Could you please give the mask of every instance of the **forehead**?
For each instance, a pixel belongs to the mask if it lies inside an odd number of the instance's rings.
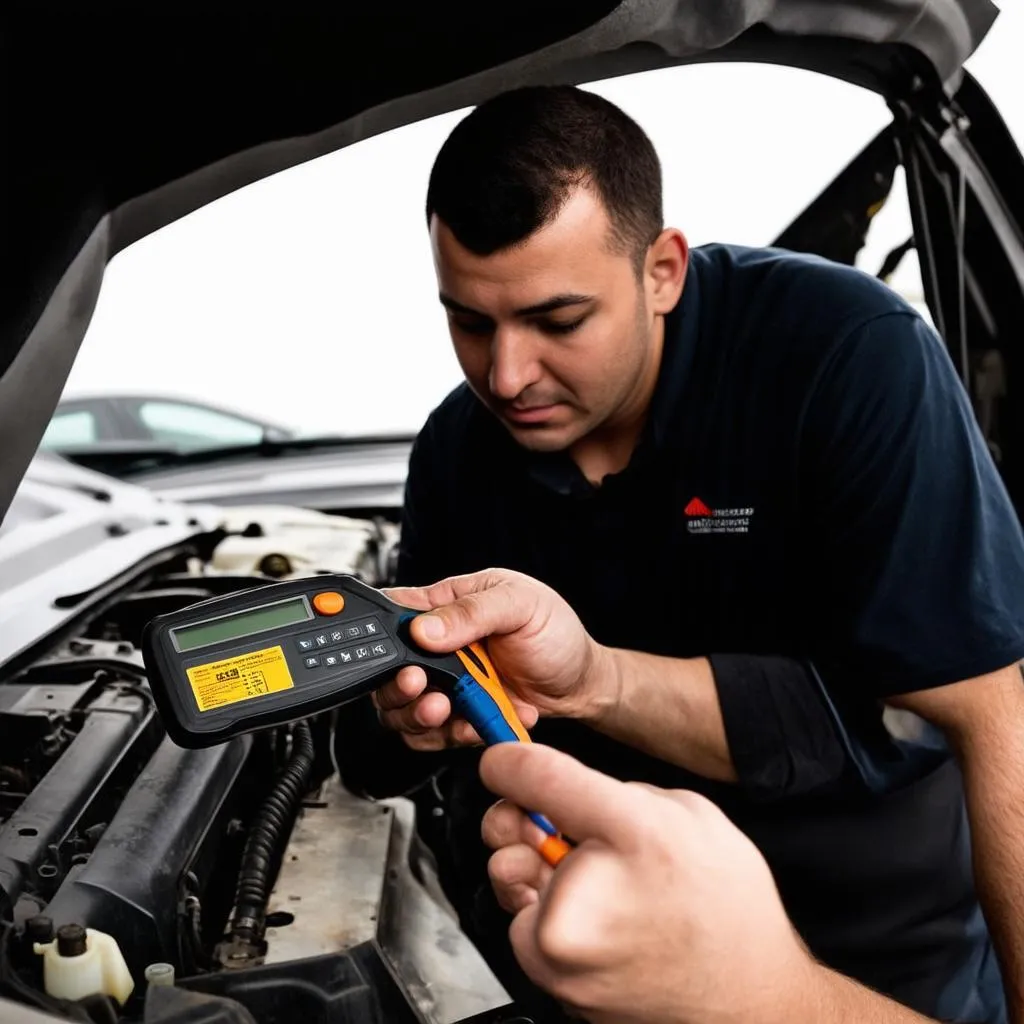
[[[443,292],[468,306],[499,311],[503,306],[524,307],[560,293],[592,294],[607,290],[624,274],[632,276],[632,263],[627,254],[613,252],[610,244],[610,223],[602,203],[591,190],[580,188],[573,193],[553,220],[541,228],[521,244],[488,256],[479,256],[464,248],[445,225],[435,217],[431,224],[431,242],[439,284]]]

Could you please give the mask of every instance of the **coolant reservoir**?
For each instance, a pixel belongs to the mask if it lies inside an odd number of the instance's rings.
[[[113,997],[123,1006],[135,986],[116,940],[108,934],[74,924],[68,924],[58,928],[54,942],[33,944],[34,951],[44,957],[44,987],[47,994],[59,999],[76,1000],[95,994],[103,994]]]

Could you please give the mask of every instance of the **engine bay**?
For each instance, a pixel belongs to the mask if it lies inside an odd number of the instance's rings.
[[[507,1020],[516,1015],[507,994],[464,934],[440,889],[430,854],[417,837],[414,805],[405,798],[370,800],[345,790],[333,758],[334,712],[199,750],[185,750],[167,738],[155,710],[139,648],[143,629],[150,618],[208,598],[297,576],[330,571],[351,573],[373,587],[388,583],[398,535],[392,522],[313,516],[270,508],[245,514],[233,509],[230,528],[206,534],[127,575],[80,612],[70,633],[34,647],[32,658],[0,678],[0,1015],[31,1007],[50,1020],[172,1022],[334,1022]],[[131,991],[121,1000],[110,987],[80,999],[57,978],[80,966],[67,959],[85,950],[85,934],[98,950],[104,942]]]

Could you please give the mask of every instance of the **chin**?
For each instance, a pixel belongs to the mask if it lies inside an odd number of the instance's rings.
[[[520,446],[530,451],[541,452],[558,452],[569,448],[578,438],[578,431],[565,426],[555,427],[527,427],[505,421],[505,425],[514,439]]]

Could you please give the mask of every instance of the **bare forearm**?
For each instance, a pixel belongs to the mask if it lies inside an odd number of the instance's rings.
[[[779,1021],[812,1021],[816,1024],[935,1024],[935,1020],[923,1016],[903,1005],[825,967],[819,967],[812,983],[803,991],[794,993],[793,1005],[787,1006],[779,1016]]]
[[[937,688],[890,697],[887,702],[923,717],[942,730],[956,754],[964,778],[966,802],[969,817],[976,888],[1000,964],[1010,1024],[1024,1024],[1024,918],[1019,911],[1024,902],[1024,810],[1019,801],[1024,782],[1024,691],[1021,666],[1015,663],[994,672]]]
[[[678,659],[619,649],[601,648],[595,671],[601,675],[600,685],[593,687],[598,696],[584,718],[592,728],[658,758],[681,766],[705,777],[723,781],[736,781],[737,776],[730,753],[713,673],[707,659]]]
[[[802,659],[778,654],[716,653],[707,658],[675,658],[595,645],[584,702],[573,714],[601,732],[656,757],[710,779],[736,783],[760,800],[776,800],[830,791],[841,784],[849,768],[846,749],[834,727],[833,713],[822,697],[815,669]]]
[[[1020,736],[1015,747],[962,757],[971,830],[977,890],[1001,966],[1010,1022],[1024,1024],[1024,920],[1019,909],[1024,905],[1024,810],[1019,800],[1024,783],[1024,736]]]

